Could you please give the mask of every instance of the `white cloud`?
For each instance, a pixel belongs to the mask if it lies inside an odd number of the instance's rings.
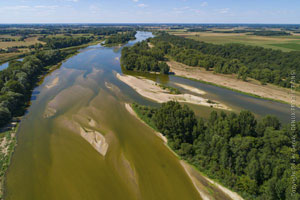
[[[133,2],[139,2],[139,0],[133,0]]]
[[[145,4],[144,4],[138,4],[137,6],[141,8],[144,8],[149,6]]]

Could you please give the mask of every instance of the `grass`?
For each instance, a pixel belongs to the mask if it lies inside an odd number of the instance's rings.
[[[300,39],[299,35],[285,36],[263,36],[247,35],[247,33],[224,33],[202,32],[187,32],[182,30],[180,31],[169,31],[170,34],[181,36],[199,41],[202,41],[210,43],[219,44],[236,43],[248,45],[264,47],[265,48],[269,48],[277,50],[281,50],[286,52],[296,50],[300,50],[300,47],[297,46],[300,45]]]
[[[159,84],[159,88],[160,86],[163,90],[167,90],[172,94],[181,94],[180,90],[176,88],[162,84]]]
[[[33,45],[37,43],[44,43],[40,41],[38,41],[38,36],[34,36],[32,37],[26,38],[25,41],[21,41],[5,42],[0,42],[0,48],[4,49],[15,46],[28,46]],[[1,35],[0,35],[1,38],[3,36]]]
[[[286,48],[291,49],[298,51],[300,51],[300,43],[281,43],[277,44],[272,44],[273,46]]]
[[[16,145],[16,138],[15,133],[17,132],[18,126],[15,127],[11,129],[11,130],[0,133],[0,139],[1,143],[5,138],[7,142],[5,143],[4,148],[7,148],[7,153],[4,153],[2,148],[0,148],[0,190],[0,199],[4,198],[3,197],[3,195],[5,176],[6,172],[10,164],[12,155]]]

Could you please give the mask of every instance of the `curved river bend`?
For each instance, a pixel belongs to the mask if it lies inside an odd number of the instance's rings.
[[[32,104],[22,120],[18,132],[18,143],[7,174],[5,199],[10,200],[20,199],[25,200],[81,199],[162,199],[166,200],[187,199],[199,199],[199,195],[188,176],[180,164],[178,159],[149,128],[134,117],[125,109],[124,102],[135,101],[139,103],[156,105],[144,99],[128,86],[116,79],[115,72],[122,73],[119,61],[120,49],[109,48],[96,45],[82,50],[79,54],[69,59],[58,69],[45,78],[43,84],[36,88],[33,93]],[[207,97],[221,101],[230,105],[235,105],[235,109],[250,109],[258,115],[270,113],[279,116],[287,122],[288,105],[281,104],[253,98],[224,89],[195,82],[177,77],[154,76],[149,77],[171,85],[175,82],[183,83],[195,86],[207,91]],[[85,140],[81,137],[82,131],[102,134],[105,138],[108,148],[105,156],[100,154]],[[149,32],[137,32],[137,40],[129,42],[128,46],[153,35]],[[198,107],[194,110],[200,110],[205,108]]]

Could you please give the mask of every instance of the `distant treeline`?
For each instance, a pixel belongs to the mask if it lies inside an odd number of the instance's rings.
[[[245,80],[249,77],[259,80],[262,84],[271,83],[285,87],[290,87],[290,83],[291,79],[290,75],[292,71],[300,72],[300,52],[284,52],[277,50],[268,49],[260,47],[243,45],[244,44],[230,44],[220,45],[202,42],[177,36],[170,35],[166,33],[160,33],[157,37],[149,39],[152,44],[159,49],[161,54],[159,55],[160,59],[166,55],[179,62],[192,66],[203,67],[208,70],[211,69],[218,73],[230,74],[233,73],[237,74]],[[297,73],[295,82],[299,84],[300,78],[300,73]]]
[[[125,47],[122,49],[121,64],[125,69],[130,70],[138,71],[151,72],[159,72],[164,74],[168,74],[169,70],[169,66],[165,63],[165,57],[164,59],[165,52],[157,46],[153,48],[150,48],[147,42],[148,41],[142,41],[137,43],[131,47]]]
[[[290,33],[283,31],[255,31],[251,34],[253,35],[262,36],[286,36],[291,35]]]
[[[250,35],[265,36],[286,36],[291,35],[291,34],[285,31],[281,31],[263,30],[259,30],[247,29],[229,30],[215,30],[203,28],[191,28],[187,30],[190,32],[207,32],[209,31],[213,33],[249,33]]]
[[[62,37],[42,37],[38,39],[41,41],[46,42],[46,48],[55,49],[65,48],[67,47],[76,46],[88,43],[94,40],[95,39],[93,36],[89,37],[77,37],[66,36]]]
[[[27,26],[24,27],[20,26],[20,28],[8,27],[4,27],[6,28],[0,26],[0,35],[7,35],[18,36],[16,35],[26,36],[34,34],[50,35],[61,34],[86,34],[103,35],[107,35],[116,34],[119,32],[127,31],[131,31],[135,28],[131,27],[116,27],[94,26],[72,26],[68,25],[64,26],[57,25],[49,26],[35,26],[33,24],[31,28],[31,26],[27,27]]]
[[[109,45],[116,44],[123,44],[128,42],[128,41],[136,39],[135,36],[137,32],[135,31],[130,31],[128,32],[124,32],[115,34],[110,36],[105,40],[105,44]]]
[[[24,113],[27,103],[30,99],[32,90],[36,84],[39,79],[38,77],[47,71],[49,66],[54,65],[60,62],[64,59],[70,54],[74,53],[74,51],[64,52],[57,50],[51,50],[47,51],[41,51],[36,53],[36,54],[25,57],[23,61],[11,61],[8,68],[0,71],[0,127],[5,125],[14,117],[22,115]]]
[[[182,106],[176,102],[163,103],[159,109],[133,104],[133,108],[144,121],[167,137],[169,145],[176,153],[210,177],[216,179],[226,186],[238,192],[246,199],[254,199],[261,200],[265,199],[280,200],[285,200],[300,199],[300,179],[296,179],[293,183],[293,176],[299,177],[300,173],[300,161],[299,156],[300,142],[299,138],[300,134],[300,122],[296,123],[295,130],[291,130],[290,125],[282,126],[277,118],[272,116],[267,116],[258,122],[250,111],[243,111],[238,114],[233,113],[227,114],[223,112],[219,113],[213,111],[207,121],[202,118],[197,119],[193,111],[186,106]],[[291,142],[293,137],[297,137],[295,143]],[[292,171],[291,164],[295,164]],[[295,158],[292,163],[293,154]]]

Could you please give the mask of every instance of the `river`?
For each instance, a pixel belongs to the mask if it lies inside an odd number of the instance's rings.
[[[81,50],[80,53],[64,62],[60,68],[47,76],[42,84],[34,90],[31,105],[22,120],[17,135],[18,144],[8,171],[5,187],[5,199],[10,200],[20,199],[24,200],[83,199],[173,199],[199,199],[199,195],[188,176],[180,164],[178,159],[150,129],[129,113],[124,106],[125,102],[136,102],[149,105],[158,105],[143,98],[127,85],[119,81],[115,76],[115,72],[122,73],[119,61],[121,49],[104,47],[100,45],[95,45]],[[234,110],[249,109],[259,116],[270,113],[279,116],[284,121],[288,121],[288,105],[268,101],[247,96],[228,90],[172,76],[149,75],[149,78],[171,85],[175,82],[196,86],[207,92],[206,97],[221,101],[228,105],[233,106]],[[99,132],[104,135],[109,146],[106,155],[102,156],[87,142],[80,135],[78,127]],[[128,43],[130,45],[152,36],[151,32],[138,32],[136,40]],[[199,115],[206,115],[210,108],[193,106]]]

